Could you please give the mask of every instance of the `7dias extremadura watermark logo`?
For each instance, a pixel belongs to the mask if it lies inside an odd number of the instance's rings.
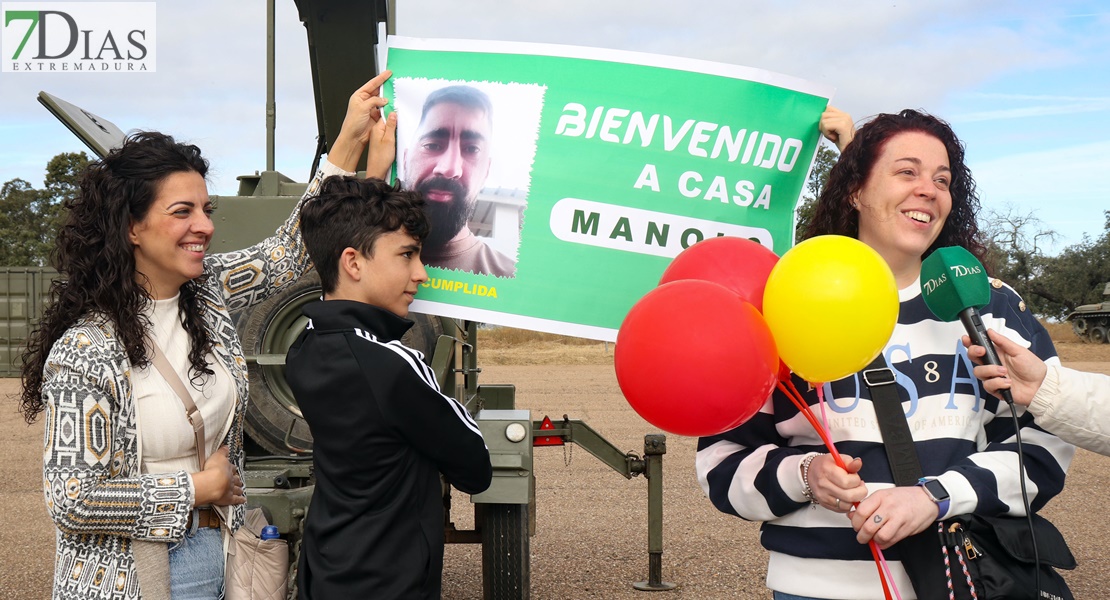
[[[3,16],[3,27],[0,39],[3,72],[153,72],[156,65],[156,10],[153,2],[6,2],[0,5]]]

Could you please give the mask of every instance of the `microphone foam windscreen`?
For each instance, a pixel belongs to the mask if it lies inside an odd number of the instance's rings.
[[[944,321],[956,321],[959,313],[969,307],[980,308],[986,305],[990,299],[990,284],[984,267],[974,255],[961,246],[950,246],[936,249],[922,264],[920,280],[923,298],[927,306],[936,317]]]

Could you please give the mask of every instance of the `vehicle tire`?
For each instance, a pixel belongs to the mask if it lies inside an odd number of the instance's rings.
[[[482,546],[483,597],[487,600],[525,600],[530,598],[530,548],[528,504],[481,504],[482,514],[481,528]]]
[[[1090,338],[1092,342],[1100,344],[1108,342],[1108,335],[1107,328],[1100,326],[1090,327]]]
[[[302,454],[311,452],[312,442],[311,434],[285,378],[284,361],[279,364],[260,364],[254,361],[248,364],[250,399],[246,413],[245,426],[247,435],[265,450],[276,455]],[[318,274],[312,269],[287,289],[244,312],[238,320],[237,329],[246,356],[269,355],[284,355],[307,325],[308,319],[302,313],[303,306],[321,298],[322,293]],[[403,344],[425,353],[425,361],[430,363],[435,344],[442,329],[439,319],[411,312],[408,317],[416,323],[402,339]]]
[[[1079,338],[1087,338],[1087,333],[1088,325],[1086,319],[1082,318],[1076,318],[1071,321],[1073,331]]]

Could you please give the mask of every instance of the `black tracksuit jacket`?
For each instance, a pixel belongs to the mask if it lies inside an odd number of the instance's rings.
[[[491,484],[492,472],[488,450],[475,422],[461,405],[441,393],[432,371],[421,361],[421,354],[398,341],[413,323],[379,307],[352,301],[332,300],[308,304],[302,311],[312,322],[289,350],[284,372],[312,434],[316,484],[306,520],[297,580],[301,599],[329,600],[342,599],[440,598],[444,542],[444,515],[440,474],[457,489],[469,493],[481,492]]]

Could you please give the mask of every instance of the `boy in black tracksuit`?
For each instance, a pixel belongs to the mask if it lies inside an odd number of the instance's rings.
[[[377,180],[333,177],[325,181],[317,198],[302,209],[301,223],[305,244],[321,278],[325,300],[306,305],[303,312],[312,321],[287,353],[286,376],[313,436],[316,485],[307,516],[297,579],[301,599],[376,598],[440,598],[444,520],[440,474],[463,492],[478,493],[489,487],[492,476],[489,454],[476,424],[462,406],[442,393],[420,353],[401,344],[400,337],[413,323],[404,318],[419,286],[428,277],[419,258],[420,245],[429,230],[419,195]]]

